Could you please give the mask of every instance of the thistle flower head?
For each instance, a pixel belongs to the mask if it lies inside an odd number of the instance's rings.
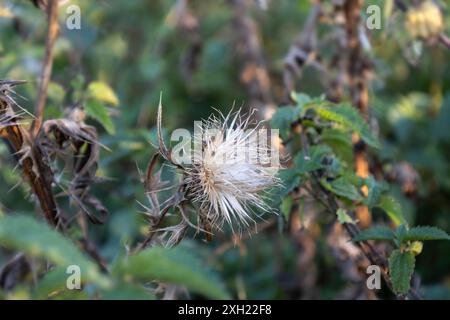
[[[278,163],[273,161],[273,150],[267,144],[267,130],[260,130],[260,123],[252,122],[253,113],[245,116],[238,111],[219,118],[212,116],[208,119],[201,122],[194,135],[197,145],[194,146],[194,157],[191,166],[186,169],[186,179],[187,191],[193,202],[199,204],[199,221],[206,221],[214,227],[220,228],[226,221],[233,229],[233,222],[240,226],[248,226],[250,221],[254,221],[254,216],[271,210],[265,202],[265,197],[270,189],[280,183],[277,177]]]

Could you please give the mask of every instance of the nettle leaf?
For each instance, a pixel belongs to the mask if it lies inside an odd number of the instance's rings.
[[[379,202],[374,206],[380,208],[389,216],[389,217],[395,224],[397,226],[407,223],[403,215],[401,206],[393,197],[387,196],[382,196]]]
[[[290,196],[283,198],[280,208],[282,213],[286,220],[286,222],[289,218],[293,202],[293,200],[291,196]]]
[[[342,160],[345,165],[350,168],[353,168],[354,163],[353,154],[353,146],[351,138],[351,133],[340,130],[336,128],[327,128],[322,131],[321,138],[323,142],[331,147],[338,158]]]
[[[303,93],[293,92],[292,92],[290,96],[293,101],[297,103],[298,106],[302,107],[307,103],[311,102],[312,98],[308,95]]]
[[[297,106],[286,106],[278,109],[272,117],[270,121],[271,128],[275,129],[279,129],[280,136],[282,140],[288,139],[291,128],[291,124],[299,118],[301,113],[301,108]]]
[[[321,181],[322,185],[328,190],[336,195],[350,200],[355,201],[361,200],[361,196],[357,189],[346,177],[341,177],[329,182],[323,179]]]
[[[119,100],[117,96],[111,87],[107,84],[103,82],[95,81],[96,82],[91,82],[88,86],[87,90],[88,92],[88,96],[93,99],[107,103],[113,106],[118,106],[119,102]]]
[[[371,208],[377,205],[381,198],[383,193],[387,191],[388,189],[388,185],[383,181],[378,181],[372,176],[367,177],[369,178],[364,179],[364,185],[367,186],[368,190],[368,196],[365,198],[364,203],[370,208]]]
[[[398,294],[407,294],[410,288],[410,283],[412,275],[414,271],[415,263],[415,257],[413,253],[408,251],[402,252],[396,248],[391,254],[389,258],[389,270],[392,284],[394,292]]]
[[[376,226],[362,231],[356,236],[351,240],[355,241],[379,240],[394,240],[395,238],[395,233],[390,228],[383,226]]]
[[[188,252],[186,248],[180,247],[170,248],[154,247],[127,258],[121,259],[115,267],[114,272],[123,276],[124,280],[130,278],[147,282],[155,280],[183,285],[193,291],[215,299],[226,299],[229,297],[222,282],[212,270],[206,268],[200,259],[191,252]]]
[[[416,241],[437,240],[450,240],[450,236],[444,231],[436,227],[428,226],[420,226],[409,229],[403,237],[403,241]]]
[[[400,247],[401,243],[405,242],[404,238],[406,235],[408,231],[408,228],[406,224],[402,224],[398,226],[395,232],[395,242],[398,247]]]
[[[295,169],[282,169],[278,172],[278,176],[282,182],[282,184],[280,188],[279,189],[279,195],[283,198],[300,185],[301,181],[300,175],[298,174],[297,173]]]
[[[319,116],[325,120],[332,121],[342,126],[346,129],[351,130],[357,133],[361,136],[361,139],[369,145],[375,148],[379,148],[380,144],[377,138],[373,135],[364,119],[361,116],[357,109],[347,104],[341,104],[343,105],[331,106],[318,105],[314,109]]]
[[[332,152],[331,148],[326,145],[320,145],[311,147],[309,151],[310,155],[311,156],[307,157],[304,152],[297,153],[294,159],[295,170],[297,174],[302,174],[306,173],[320,169],[324,167],[324,165],[322,161],[325,156],[331,154]]]
[[[22,251],[33,257],[45,258],[57,265],[66,268],[70,265],[76,265],[80,267],[81,273],[83,278],[96,284],[103,287],[109,287],[109,279],[101,274],[96,264],[90,260],[69,240],[56,231],[52,229],[46,224],[27,216],[18,215],[16,216],[8,216],[0,218],[0,243],[5,247]]]
[[[86,114],[99,122],[105,129],[111,135],[115,134],[115,127],[110,116],[106,107],[102,102],[98,100],[88,99],[85,104],[85,108]]]

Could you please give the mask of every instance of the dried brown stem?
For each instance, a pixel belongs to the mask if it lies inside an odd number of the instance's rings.
[[[49,0],[47,4],[47,17],[48,23],[46,41],[46,47],[45,56],[41,73],[39,86],[38,97],[35,108],[35,119],[31,128],[32,136],[37,136],[41,127],[47,98],[47,93],[52,71],[54,53],[54,46],[59,32],[58,17],[58,0]]]
[[[42,210],[49,224],[56,227],[62,227],[60,218],[58,214],[58,208],[52,192],[52,186],[53,174],[45,159],[43,151],[38,143],[31,143],[28,132],[19,124],[8,126],[1,131],[2,135],[10,144],[17,155],[22,157],[20,160],[25,178],[34,193],[38,199]],[[0,114],[11,113],[11,108],[8,101],[4,100],[6,97],[0,97]]]

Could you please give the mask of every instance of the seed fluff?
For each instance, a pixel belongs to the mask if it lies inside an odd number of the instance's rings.
[[[244,116],[239,109],[236,113],[229,113],[226,117],[221,114],[217,117],[213,116],[201,122],[194,135],[194,152],[192,165],[185,169],[185,183],[187,187],[187,194],[199,208],[199,223],[205,226],[205,221],[213,227],[221,229],[225,221],[234,232],[233,226],[235,223],[239,227],[249,227],[250,222],[255,222],[254,218],[272,210],[265,201],[272,188],[278,186],[280,182],[277,173],[279,166],[278,161],[274,161],[274,149],[269,147],[267,141],[267,130],[261,128],[261,122],[252,121],[254,111]]]

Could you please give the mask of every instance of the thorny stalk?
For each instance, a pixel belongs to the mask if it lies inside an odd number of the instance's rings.
[[[12,91],[12,87],[24,83],[15,81],[0,81],[0,116],[9,115],[11,118],[9,124],[0,130],[3,136],[8,142],[12,148],[12,151],[20,157],[19,162],[22,166],[25,179],[28,183],[36,196],[46,219],[50,225],[58,228],[62,228],[58,207],[52,192],[52,181],[53,175],[51,169],[45,161],[44,152],[41,145],[37,143],[33,143],[29,133],[18,122],[19,118],[15,115],[11,105],[13,101],[9,95]]]

